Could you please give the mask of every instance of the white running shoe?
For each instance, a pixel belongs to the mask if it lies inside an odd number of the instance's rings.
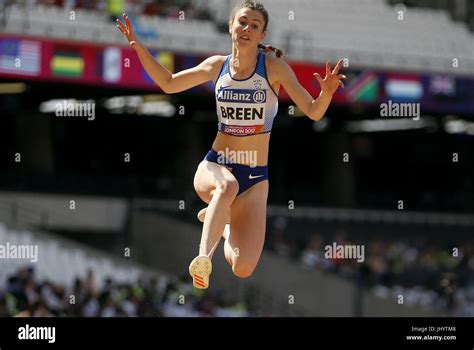
[[[209,257],[204,255],[200,255],[193,259],[189,267],[189,272],[193,280],[193,284],[195,288],[202,289],[207,289],[209,286],[209,277],[212,271],[212,263]]]

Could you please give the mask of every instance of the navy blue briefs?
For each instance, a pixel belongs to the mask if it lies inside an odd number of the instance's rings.
[[[252,167],[248,165],[244,165],[235,163],[220,155],[212,148],[208,153],[204,159],[211,162],[226,166],[231,172],[234,176],[238,182],[239,186],[239,190],[238,195],[239,195],[261,181],[268,180],[268,166],[260,166]]]

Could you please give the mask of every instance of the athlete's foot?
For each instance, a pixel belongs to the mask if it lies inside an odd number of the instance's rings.
[[[203,223],[205,219],[205,215],[207,210],[207,208],[203,208],[202,211],[201,209],[197,215],[198,220]]]
[[[209,286],[209,277],[212,271],[212,264],[211,260],[208,256],[204,255],[200,255],[193,259],[193,260],[190,264],[189,268],[189,272],[193,280],[193,284],[195,288],[202,289],[207,289]]]
[[[203,223],[204,222],[207,209],[208,208],[203,208],[202,211],[201,209],[197,215],[198,220]],[[229,224],[230,222],[230,212],[229,212],[226,219],[226,224]]]

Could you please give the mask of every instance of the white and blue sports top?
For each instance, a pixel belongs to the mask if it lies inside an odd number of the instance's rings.
[[[272,128],[273,122],[278,110],[278,99],[269,82],[267,76],[265,62],[266,54],[259,52],[255,69],[252,75],[248,79],[240,80],[233,78],[229,67],[231,55],[228,56],[222,67],[215,85],[215,91],[218,120],[218,130],[223,133],[238,136],[248,136],[270,132]]]

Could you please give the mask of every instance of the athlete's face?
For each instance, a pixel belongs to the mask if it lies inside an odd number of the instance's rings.
[[[266,32],[263,32],[265,21],[263,15],[258,11],[247,8],[243,8],[236,12],[233,22],[229,22],[229,31],[232,36],[233,42],[243,46],[248,46],[249,45],[256,46],[264,39]]]

